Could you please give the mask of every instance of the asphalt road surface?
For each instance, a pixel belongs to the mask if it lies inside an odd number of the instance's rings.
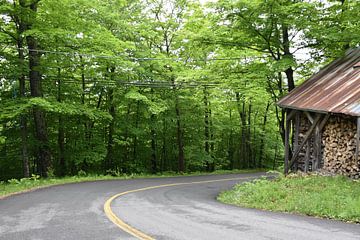
[[[223,204],[216,201],[216,197],[219,192],[231,188],[236,182],[249,180],[262,174],[244,174],[166,178],[106,181],[62,185],[13,196],[0,201],[0,240],[20,240],[24,239],[41,240],[54,240],[58,239],[75,240],[107,239],[116,240],[138,239],[125,232],[107,218],[103,210],[104,204],[108,199],[116,194],[130,190],[175,183],[185,183],[233,178],[244,178],[240,180],[231,180],[172,186],[150,189],[127,194],[114,199],[110,207],[118,218],[135,228],[155,239],[217,240],[246,239],[288,239],[292,240],[301,239],[311,240],[316,239],[337,240],[360,239],[360,225],[293,215],[288,214],[274,213],[251,209],[245,209]]]

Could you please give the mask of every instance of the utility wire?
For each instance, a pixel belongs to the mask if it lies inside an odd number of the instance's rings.
[[[126,80],[113,80],[99,79],[91,78],[91,80],[87,79],[85,84],[95,84],[99,83],[102,84],[107,84],[113,86],[119,85],[126,86],[148,87],[151,88],[194,88],[201,87],[218,88],[222,84],[218,82],[179,82],[175,83],[163,81],[155,80],[130,80],[132,81]],[[69,83],[81,84],[82,79],[78,78],[67,77],[61,76],[60,77],[56,76],[46,76],[45,79],[58,80],[64,80],[63,84]]]
[[[118,79],[120,78],[113,79],[109,79],[93,77],[86,77],[85,80],[87,81],[92,80],[106,82],[117,82],[127,84],[125,83],[130,83],[151,84],[170,84],[174,85],[181,84],[202,84],[217,85],[223,83],[219,81],[211,81],[213,82],[208,81],[204,81],[204,79],[198,80],[200,79],[187,79],[189,80],[181,79],[184,81],[179,81],[179,80],[173,83],[173,81],[171,80],[167,80],[145,79]],[[79,80],[81,81],[83,79],[79,76],[71,76],[59,75],[61,76],[53,75],[43,75],[44,79],[48,78],[56,80],[57,79]],[[224,79],[222,78],[213,78],[216,79]]]
[[[17,49],[24,50],[30,52],[47,53],[51,54],[55,54],[67,56],[79,56],[92,58],[113,59],[136,61],[140,62],[141,61],[172,61],[187,62],[220,61],[232,61],[245,60],[249,58],[241,57],[217,58],[205,58],[201,59],[197,58],[166,58],[146,57],[140,58],[134,57],[124,56],[126,55],[120,56],[100,55],[75,52],[56,51],[42,50],[38,49],[16,48]],[[254,57],[257,59],[262,59],[265,57]]]

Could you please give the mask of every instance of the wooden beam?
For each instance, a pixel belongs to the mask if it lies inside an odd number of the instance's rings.
[[[296,110],[288,110],[287,112],[287,116],[286,117],[287,121],[290,121],[295,115],[298,111]]]
[[[306,151],[305,160],[304,172],[307,173],[309,170],[310,153],[311,148],[310,143],[310,141],[307,141]]]
[[[360,147],[360,117],[358,117],[357,120],[357,131],[356,146],[356,150],[355,157],[357,163],[359,161]]]
[[[307,132],[305,136],[303,141],[297,149],[295,149],[294,153],[290,161],[290,168],[292,167],[298,155],[303,147],[309,139],[315,128],[318,122],[320,121],[321,115],[319,114],[314,121],[310,128]]]
[[[295,117],[295,131],[293,148],[296,149],[299,147],[299,142],[300,126],[300,113],[298,110]],[[294,168],[295,171],[299,170],[298,169],[298,161],[295,161]]]
[[[315,126],[314,138],[314,142],[313,146],[314,150],[314,163],[316,163],[312,166],[312,170],[315,171],[319,169],[320,168],[321,154],[321,134],[319,126],[319,124],[317,124],[316,128]]]
[[[315,123],[314,122],[314,119],[309,112],[304,112],[311,124]]]
[[[290,141],[289,137],[290,133],[290,127],[291,123],[290,118],[291,118],[291,114],[287,114],[286,116],[285,127],[285,152],[284,169],[284,174],[287,175],[289,171],[289,158],[290,150],[289,152],[290,144],[289,140]],[[292,112],[294,112],[293,110]]]
[[[324,128],[330,117],[330,114],[326,114],[326,115],[322,121],[319,125],[319,128],[321,132],[323,128]]]
[[[315,170],[317,170],[321,168],[322,167],[321,163],[322,159],[322,131],[324,127],[328,121],[330,114],[327,114],[320,123],[316,126],[315,131],[315,158],[314,160],[316,164],[315,165]]]

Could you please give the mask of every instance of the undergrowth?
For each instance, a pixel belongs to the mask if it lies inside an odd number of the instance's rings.
[[[256,180],[237,185],[231,190],[221,193],[218,198],[222,202],[250,208],[254,208],[268,210],[303,214],[307,215],[360,223],[360,182],[341,176],[329,177],[331,176],[305,175],[293,175],[287,177],[281,176],[275,180],[261,179]]]

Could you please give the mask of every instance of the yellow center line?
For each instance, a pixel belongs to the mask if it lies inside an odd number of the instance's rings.
[[[133,227],[126,223],[118,217],[114,213],[111,208],[111,203],[118,197],[132,193],[143,191],[160,188],[186,185],[190,185],[206,183],[221,182],[226,181],[250,179],[255,179],[259,177],[239,177],[237,178],[230,178],[214,180],[199,181],[184,183],[176,183],[160,185],[142,188],[131,190],[116,194],[107,200],[104,205],[104,211],[106,215],[113,223],[126,232],[137,238],[141,240],[155,240],[154,238],[148,235]]]

